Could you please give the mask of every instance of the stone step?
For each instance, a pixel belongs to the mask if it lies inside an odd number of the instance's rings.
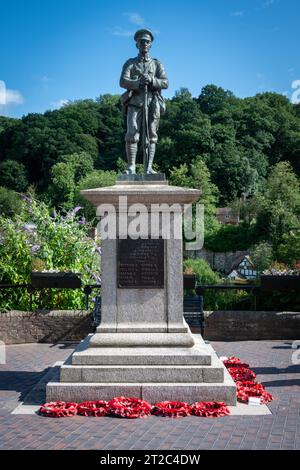
[[[223,367],[212,363],[212,365],[206,366],[190,365],[186,366],[168,365],[161,366],[129,365],[114,365],[106,366],[98,365],[94,366],[68,365],[64,364],[61,368],[60,373],[60,382],[112,382],[116,383],[127,382],[155,382],[159,383],[164,382],[168,382],[172,383],[177,382],[183,383],[188,382],[203,382],[207,383],[212,382],[222,382],[224,378],[224,371]]]
[[[211,365],[211,352],[207,347],[202,338],[195,338],[195,346],[187,348],[179,347],[132,347],[128,348],[114,347],[97,347],[89,348],[89,340],[92,335],[89,335],[86,339],[79,344],[74,352],[71,356],[65,363],[67,365],[155,365]]]
[[[60,400],[80,402],[90,400],[109,400],[118,396],[123,396],[141,398],[146,400],[153,404],[162,401],[182,401],[190,403],[198,401],[220,401],[232,406],[236,406],[236,387],[232,379],[225,373],[226,377],[223,383],[188,383],[184,384],[180,383],[123,383],[119,384],[113,383],[74,383],[48,382],[46,390],[46,396],[47,402]]]
[[[211,356],[206,351],[199,348],[129,348],[104,348],[93,348],[92,353],[90,349],[82,352],[74,352],[71,359],[71,364],[74,365],[158,365],[211,365]]]

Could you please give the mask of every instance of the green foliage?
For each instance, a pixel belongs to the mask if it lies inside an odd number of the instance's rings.
[[[287,162],[278,162],[273,168],[266,182],[265,193],[262,199],[262,205],[257,217],[256,228],[256,232],[257,236],[272,243],[276,258],[276,251],[281,242],[283,236],[291,230],[296,228],[300,228],[300,186],[299,179],[292,170],[291,165]]]
[[[79,207],[64,214],[56,214],[50,215],[46,205],[26,196],[23,205],[21,213],[15,216],[14,220],[0,216],[0,283],[16,284],[21,283],[30,283],[31,269],[69,271],[81,273],[83,284],[92,283],[98,280],[100,260],[98,252],[99,248],[98,244],[88,236],[91,227],[83,218],[79,218],[77,214]],[[39,290],[34,297],[34,308],[39,307],[65,309],[84,308],[84,296],[82,291],[67,289],[58,290],[54,289]],[[0,309],[29,309],[29,296],[27,292],[23,290],[0,290]]]
[[[240,303],[247,301],[249,302],[249,296],[241,291],[226,291],[228,292],[217,290],[206,290],[204,296],[204,310],[222,310],[239,308]],[[224,281],[218,273],[214,272],[206,261],[202,259],[186,259],[184,262],[184,270],[190,268],[196,275],[196,281],[197,285],[219,285],[224,283]]]
[[[217,229],[218,223],[215,217],[216,209],[216,205],[218,201],[219,193],[217,186],[211,182],[210,172],[206,164],[200,157],[196,157],[189,166],[185,163],[178,168],[173,168],[170,173],[170,184],[177,186],[200,189],[202,192],[201,196],[198,202],[199,203],[204,205],[204,213],[205,233],[208,233]]]
[[[206,85],[196,100],[186,88],[179,89],[173,98],[167,100],[167,110],[160,122],[160,133],[155,161],[161,171],[169,175],[173,169],[185,164],[189,167],[192,160],[199,156],[206,164],[210,172],[211,182],[216,185],[219,191],[219,204],[224,205],[239,197],[243,193],[254,195],[263,189],[271,167],[280,162],[288,161],[296,174],[300,176],[300,119],[299,106],[291,104],[284,96],[274,93],[262,93],[250,98],[240,99],[234,96],[232,92],[213,85]],[[11,160],[24,164],[30,183],[36,186],[38,194],[55,193],[52,183],[54,165],[65,162],[64,156],[85,152],[90,155],[94,169],[120,171],[120,161],[125,159],[125,148],[124,143],[125,125],[120,103],[119,95],[105,94],[94,100],[82,100],[69,103],[61,109],[40,114],[29,114],[20,120],[1,117],[0,122],[0,161]],[[70,191],[68,187],[57,190],[66,199],[52,202],[61,205],[65,203],[71,205]],[[75,184],[80,176],[75,174]]]
[[[256,222],[257,216],[261,210],[263,206],[264,200],[259,192],[253,196],[249,198],[245,199],[236,199],[229,204],[233,215],[238,216],[240,221],[241,221],[248,226]]]
[[[291,230],[291,231],[283,235],[281,241],[278,246],[277,251],[277,258],[278,260],[291,266],[292,268],[300,259],[300,228],[296,230]]]
[[[95,216],[95,209],[90,202],[80,195],[80,191],[86,189],[98,188],[107,186],[111,186],[115,184],[117,174],[113,171],[94,170],[89,173],[79,181],[76,187],[75,194],[75,200],[77,204],[83,207],[85,216],[89,221],[94,220]]]
[[[255,239],[255,226],[249,226],[246,224],[242,223],[236,226],[232,225],[224,225],[218,224],[218,229],[215,231],[206,235],[204,242],[206,248],[216,252],[234,251],[241,250],[246,250],[254,243]]]
[[[22,206],[21,202],[20,197],[16,192],[5,188],[0,186],[0,216],[13,217],[17,214],[22,210]]]
[[[250,252],[250,256],[251,260],[253,263],[256,270],[260,273],[268,268],[271,264],[273,260],[273,252],[272,247],[269,243],[265,242],[261,242],[254,246]]]
[[[74,204],[76,185],[79,181],[89,173],[93,171],[93,161],[92,156],[85,152],[62,156],[61,162],[56,163],[52,168],[51,173],[52,178],[47,193],[49,200],[56,206],[62,206],[66,208],[71,208]]]
[[[198,285],[211,284],[218,284],[221,279],[218,273],[214,272],[208,263],[204,259],[198,258],[200,259],[188,259],[184,260],[184,269],[191,268],[196,275],[196,281]]]
[[[23,164],[13,160],[5,160],[0,163],[0,185],[19,192],[24,191],[28,185],[28,183],[25,166]]]

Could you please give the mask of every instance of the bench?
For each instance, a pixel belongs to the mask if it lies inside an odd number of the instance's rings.
[[[203,297],[200,295],[193,297],[185,297],[183,301],[183,309],[184,317],[187,322],[189,326],[196,327],[200,328],[202,336],[203,338],[205,325],[204,321],[203,302]]]
[[[188,324],[191,326],[200,328],[202,337],[203,336],[205,324],[204,323],[203,300],[203,296],[196,296],[194,297],[188,297],[184,298],[183,303],[183,309],[184,317]],[[101,296],[96,296],[95,301],[94,307],[92,315],[92,323],[94,327],[98,326],[101,321]]]

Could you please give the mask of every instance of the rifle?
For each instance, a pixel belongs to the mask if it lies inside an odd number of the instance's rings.
[[[143,156],[144,172],[146,175],[148,166],[149,158],[149,137],[148,116],[148,87],[146,84],[145,87],[143,113],[143,138],[142,142],[143,150]]]

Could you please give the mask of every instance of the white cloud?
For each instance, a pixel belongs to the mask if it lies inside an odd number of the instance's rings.
[[[263,8],[267,8],[273,4],[274,4],[275,0],[267,0],[262,4]]]
[[[40,81],[43,83],[48,83],[53,80],[51,79],[53,78],[51,78],[46,75],[39,77]]]
[[[130,37],[134,35],[134,31],[127,30],[120,27],[115,27],[114,29],[113,27],[112,33],[113,35],[118,36],[126,37]]]
[[[280,31],[280,28],[276,26],[273,27],[269,29],[264,29],[263,32],[266,33],[276,33]]]
[[[143,26],[145,22],[141,15],[139,13],[135,12],[127,13],[129,12],[123,14],[126,16],[127,16],[130,23],[140,26]]]
[[[24,103],[24,99],[21,93],[17,90],[13,90],[6,88],[6,85],[4,81],[0,80],[0,105],[6,106],[9,105],[13,104],[17,105],[22,104]]]
[[[231,16],[237,17],[241,17],[244,16],[245,12],[243,11],[235,11],[231,13]]]
[[[67,99],[62,99],[55,101],[51,103],[51,106],[56,109],[58,109],[68,104],[69,102],[69,100]]]

